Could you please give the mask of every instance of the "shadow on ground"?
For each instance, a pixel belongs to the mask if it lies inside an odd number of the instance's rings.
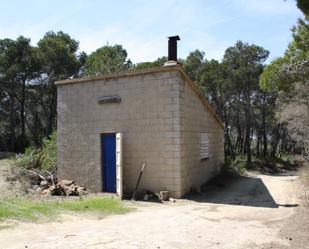
[[[207,184],[201,188],[201,193],[195,194],[188,194],[185,198],[193,201],[209,203],[218,204],[242,205],[247,206],[257,207],[272,208],[278,208],[279,206],[286,207],[295,207],[299,204],[280,204],[276,203],[266,186],[260,178],[256,177],[225,174],[221,174],[220,176],[216,177]]]

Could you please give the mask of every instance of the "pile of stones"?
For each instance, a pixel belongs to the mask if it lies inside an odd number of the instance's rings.
[[[86,195],[87,193],[87,189],[74,183],[74,181],[70,180],[62,180],[56,184],[51,185],[50,182],[44,180],[40,182],[40,187],[39,185],[38,191],[42,193],[42,194],[58,196],[77,196]]]

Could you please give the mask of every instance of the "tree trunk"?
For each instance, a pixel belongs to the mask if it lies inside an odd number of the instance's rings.
[[[266,122],[266,109],[265,105],[266,97],[266,93],[264,93],[263,100],[262,117],[262,123],[263,139],[263,157],[266,158],[267,156],[267,139]]]
[[[10,96],[10,130],[9,147],[9,151],[14,152],[15,150],[16,137],[15,130],[16,121],[15,114],[15,97],[11,95]]]
[[[237,150],[240,155],[243,151],[243,144],[244,142],[242,134],[242,129],[239,119],[239,112],[237,112],[236,117],[236,122],[235,124],[237,131],[238,134],[235,146],[235,150]]]
[[[224,132],[225,140],[225,153],[231,156],[233,160],[234,158],[235,160],[235,151],[234,153],[233,145],[231,141],[229,129],[229,116],[226,109],[223,109],[223,114],[222,112],[225,122],[225,134]]]
[[[251,134],[251,110],[250,97],[249,93],[247,93],[246,100],[246,127],[245,146],[247,157],[247,163],[251,163],[252,162],[251,145],[250,132]]]
[[[32,139],[35,145],[35,146],[39,147],[41,145],[42,137],[40,135],[41,127],[40,123],[40,119],[38,111],[36,109],[32,111],[33,121],[33,125],[28,129],[31,131],[32,135]]]
[[[23,153],[26,145],[25,124],[25,80],[23,80],[22,85],[22,89],[21,104],[21,110],[20,114],[21,122],[21,145],[22,151]]]
[[[256,151],[256,157],[259,158],[260,158],[261,155],[260,155],[261,139],[261,133],[260,129],[257,129],[256,134],[257,134],[257,138]]]
[[[275,157],[277,152],[278,140],[280,132],[280,124],[281,123],[277,124],[275,128],[273,142],[273,146],[271,156],[274,158]]]
[[[228,154],[232,157],[233,161],[235,158],[235,154],[232,144],[229,133],[229,129],[226,127],[225,137],[227,145],[228,150],[227,148],[227,150]]]
[[[51,96],[51,100],[49,108],[49,114],[48,127],[47,132],[48,132],[47,136],[49,136],[52,132],[55,127],[56,129],[55,124],[56,111],[57,105],[56,101],[57,99],[57,95],[55,86],[53,85],[51,90],[52,90]]]
[[[263,111],[262,118],[262,125],[263,129],[262,127],[263,133],[263,156],[264,158],[267,157],[267,138],[266,125],[265,118],[265,114]]]

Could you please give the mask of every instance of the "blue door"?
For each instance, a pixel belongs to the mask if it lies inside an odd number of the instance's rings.
[[[103,177],[103,191],[106,192],[110,192],[115,193],[116,191],[116,134],[103,134],[101,138],[103,140],[101,141],[102,147],[102,157]]]

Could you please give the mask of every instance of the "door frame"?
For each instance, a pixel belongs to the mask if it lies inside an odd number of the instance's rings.
[[[116,133],[116,192],[118,196],[122,199],[123,197],[123,134],[121,133]]]
[[[115,147],[116,145],[115,152],[115,158],[116,184],[116,190],[115,194],[117,194],[122,200],[123,196],[123,154],[122,149],[123,151],[123,146],[122,139],[123,135],[122,133],[112,132],[108,132],[104,133],[100,133],[100,152],[101,158],[100,162],[101,176],[101,186],[102,192],[105,192],[104,185],[104,177],[105,179],[104,172],[104,159],[103,140],[103,136],[106,135],[115,135]]]

